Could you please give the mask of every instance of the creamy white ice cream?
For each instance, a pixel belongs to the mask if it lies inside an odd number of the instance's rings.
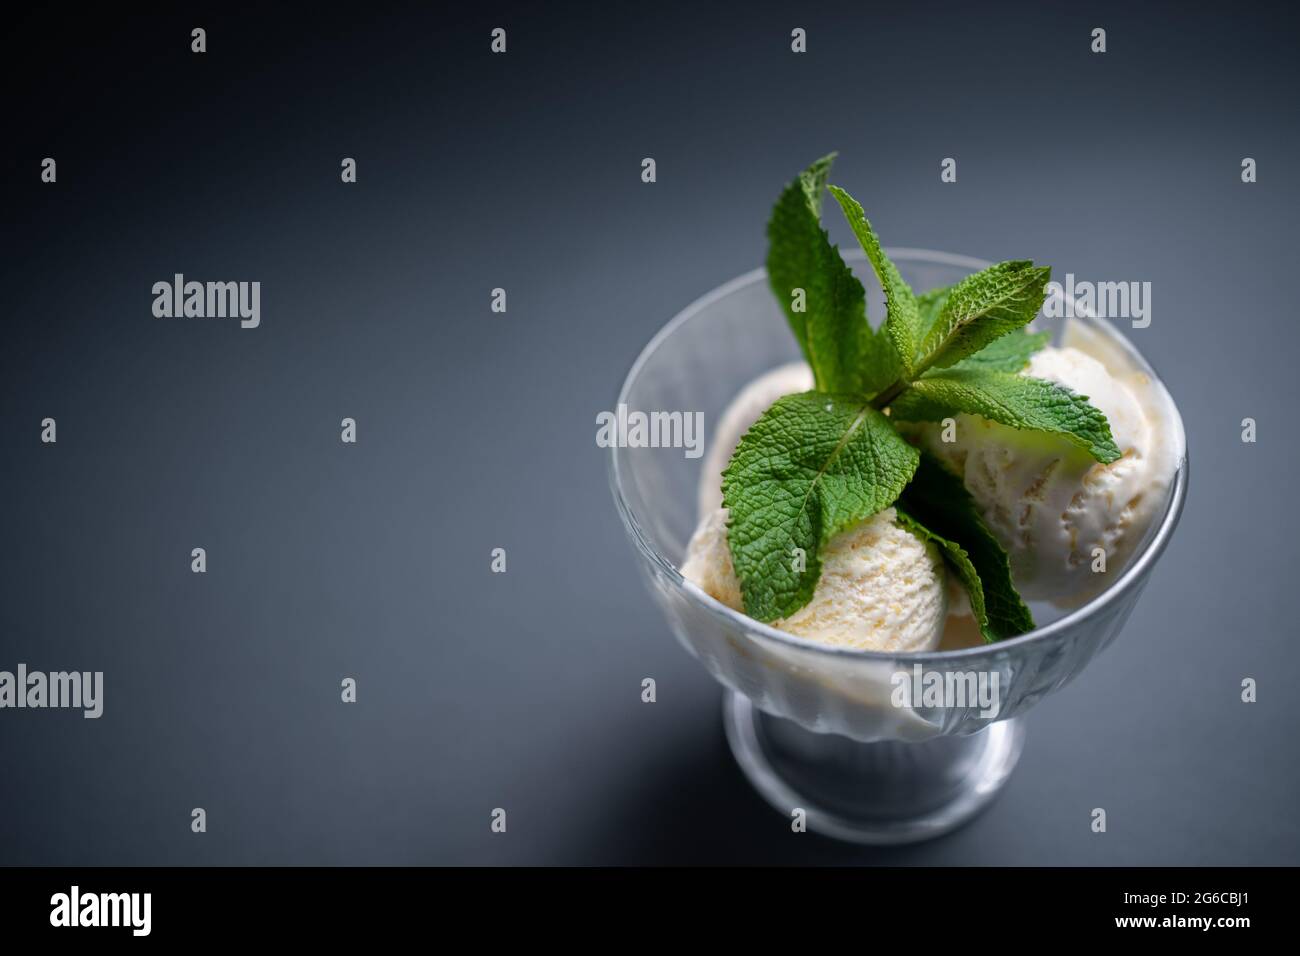
[[[946,573],[939,550],[898,525],[894,508],[889,508],[830,540],[821,551],[822,571],[811,601],[789,617],[772,623],[776,628],[827,644],[865,650],[905,653],[934,650],[941,640],[947,613]],[[736,577],[726,534],[727,510],[719,507],[705,517],[691,539],[682,574],[719,602],[743,612],[739,581]]]
[[[1181,452],[1181,440],[1169,435],[1168,395],[1146,376],[1106,365],[1080,348],[1068,347],[1040,349],[1022,374],[1052,381],[1083,395],[1106,416],[1122,458],[1106,466],[1062,438],[1041,432],[1021,431],[971,415],[956,416],[955,442],[943,442],[943,426],[927,424],[916,429],[923,445],[961,476],[990,526],[1010,555],[1014,583],[1026,599],[1052,601],[1065,607],[1080,604],[1103,589],[1125,565],[1155,518],[1162,512]],[[1095,572],[1099,553],[1104,553],[1105,572]]]

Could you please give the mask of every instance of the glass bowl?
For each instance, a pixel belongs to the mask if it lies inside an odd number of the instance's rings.
[[[1051,609],[1056,618],[1017,638],[963,649],[905,654],[881,653],[826,646],[757,622],[717,602],[681,576],[678,567],[697,522],[697,489],[704,457],[680,448],[613,447],[609,465],[613,496],[648,586],[677,638],[724,687],[724,724],[731,749],[747,778],[774,807],[794,820],[801,810],[809,828],[840,839],[876,844],[909,842],[939,835],[969,819],[995,796],[1018,761],[1024,738],[1023,714],[1044,696],[1065,686],[1120,632],[1177,523],[1186,496],[1187,466],[1181,422],[1175,409],[1168,427],[1178,430],[1179,464],[1163,510],[1113,582],[1095,598],[1068,613]],[[761,374],[801,355],[761,268],[727,283],[691,304],[654,336],[630,369],[617,400],[629,410],[703,412],[706,431],[742,387]],[[1112,325],[1075,309],[1070,320],[1036,319],[1035,328],[1050,330],[1058,343],[1082,334],[1107,353],[1106,363],[1123,362],[1164,390],[1152,368]],[[899,248],[888,253],[916,292],[952,283],[989,264],[973,258]],[[941,679],[952,686],[979,679],[997,688],[997,710],[970,699],[962,706],[931,706],[906,690]],[[844,257],[865,286],[873,324],[884,314],[883,294],[859,251]],[[1037,621],[1045,620],[1045,607],[1034,605]]]

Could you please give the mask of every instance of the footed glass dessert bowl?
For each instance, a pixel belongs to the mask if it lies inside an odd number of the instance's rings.
[[[1176,475],[1144,538],[1101,593],[1073,610],[1033,603],[1037,629],[997,643],[945,639],[938,650],[921,653],[885,653],[826,645],[755,621],[713,599],[679,572],[697,518],[697,494],[704,458],[688,456],[681,448],[612,447],[610,478],[616,504],[650,589],[678,639],[725,688],[723,718],[728,742],[744,774],[767,801],[787,818],[801,809],[811,829],[833,837],[868,844],[904,843],[939,836],[971,818],[991,801],[1014,770],[1024,743],[1024,714],[1041,698],[1067,684],[1120,633],[1178,521],[1186,495],[1187,465],[1182,425],[1172,404],[1168,423],[1180,451]],[[766,371],[800,358],[798,347],[761,269],[731,281],[695,302],[669,322],[646,346],[626,377],[617,401],[629,410],[703,412],[706,432],[740,389]],[[1152,368],[1111,324],[1085,314],[1072,302],[1045,312],[1074,318],[1035,321],[1034,328],[1164,390]],[[916,293],[951,284],[989,264],[968,257],[896,248],[888,253]],[[883,292],[861,252],[843,256],[868,291],[868,315],[884,316]]]

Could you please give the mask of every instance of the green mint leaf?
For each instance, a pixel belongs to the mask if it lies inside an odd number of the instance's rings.
[[[1101,463],[1110,463],[1121,457],[1104,414],[1088,402],[1087,397],[1055,383],[1011,373],[980,368],[953,369],[929,375],[914,382],[889,405],[894,420],[937,422],[960,413],[974,414],[1018,429],[1042,431],[1057,434],[1087,451]]]
[[[1027,366],[1033,353],[1045,347],[1050,342],[1050,333],[1035,333],[1019,330],[1007,334],[995,340],[979,351],[955,364],[952,369],[982,369],[1009,372],[1019,372]]]
[[[953,286],[947,286],[930,290],[916,297],[918,313],[918,341],[923,341],[937,320],[943,305],[951,291]]]
[[[884,252],[878,238],[864,213],[862,206],[840,187],[832,185],[828,188],[839,204],[850,226],[878,277],[886,298],[887,316],[883,328],[894,348],[902,374],[910,379],[913,371],[919,340],[919,318],[916,299],[910,287],[903,279],[897,268]]]
[[[809,602],[821,573],[820,548],[831,538],[892,504],[912,478],[920,453],[902,438],[888,419],[858,396],[809,392],[780,398],[743,436],[722,478],[723,501],[730,513],[728,539],[747,615],[763,622],[787,617]],[[802,549],[802,570],[799,563],[796,549]]]
[[[784,189],[774,208],[767,229],[769,246],[766,264],[770,285],[787,318],[806,360],[812,369],[817,389],[832,392],[866,392],[873,383],[873,369],[880,365],[880,350],[866,318],[864,290],[820,225],[822,195],[835,153],[815,162]],[[802,290],[802,302],[796,301],[796,290]]]
[[[983,348],[958,362],[952,367],[959,368],[979,367],[1011,372],[1020,371],[1027,365],[1032,354],[1047,345],[1050,340],[1050,333],[1032,333],[1021,330],[1008,333],[995,339]],[[954,286],[948,286],[930,290],[916,297],[919,316],[919,336],[923,341],[934,326]]]
[[[986,641],[994,642],[1028,632],[1036,627],[1032,615],[1013,584],[1008,556],[979,514],[976,504],[960,480],[930,455],[924,453],[913,479],[896,505],[900,522],[915,533],[940,545],[950,567],[960,578],[968,593],[973,614]]]
[[[1050,268],[1034,266],[1030,261],[1018,260],[997,264],[965,278],[950,288],[936,318],[920,345],[920,368],[946,368],[979,351],[996,339],[1029,323],[1037,314],[1045,298],[1045,286],[1050,276]]]

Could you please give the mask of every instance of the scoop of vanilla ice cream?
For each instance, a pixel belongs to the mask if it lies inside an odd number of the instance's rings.
[[[821,551],[822,571],[811,601],[789,617],[772,623],[774,627],[824,644],[866,650],[903,653],[934,650],[942,638],[947,612],[946,571],[936,546],[922,541],[897,523],[895,509],[888,508],[830,540]],[[718,507],[704,517],[691,538],[682,574],[719,602],[743,613],[741,593],[727,539],[728,510]]]
[[[740,439],[766,410],[780,397],[812,390],[815,386],[811,368],[804,361],[796,361],[772,369],[747,384],[726,408],[718,421],[704,463],[698,489],[698,515],[702,519],[722,506],[721,477],[731,458]]]
[[[728,509],[717,507],[705,515],[696,528],[688,544],[686,558],[681,569],[683,576],[719,602],[735,610],[743,612],[743,600],[739,581],[735,571],[727,537]]]
[[[1014,429],[971,414],[956,416],[955,442],[942,442],[942,425],[928,424],[918,429],[923,445],[961,476],[991,528],[1010,555],[1013,578],[1020,593],[1030,600],[1049,600],[1063,606],[1078,605],[1103,589],[1131,556],[1163,502],[1177,463],[1161,451],[1162,409],[1143,400],[1127,381],[1112,376],[1100,361],[1079,349],[1046,347],[1035,354],[1022,374],[1055,382],[1085,396],[1106,416],[1122,458],[1106,466],[1058,435]],[[1105,551],[1105,573],[1093,572],[1095,548]]]

